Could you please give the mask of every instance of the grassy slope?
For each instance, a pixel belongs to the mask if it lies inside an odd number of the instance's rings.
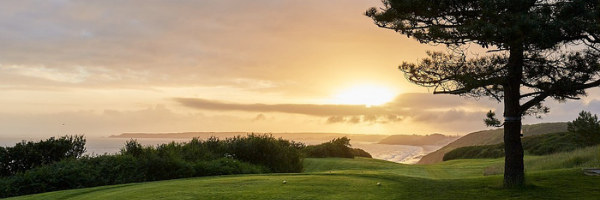
[[[433,134],[429,135],[391,135],[385,138],[378,142],[378,144],[406,145],[418,146],[423,145],[445,145],[459,138],[460,137],[454,136],[447,136],[440,134]]]
[[[600,163],[600,145],[579,149],[570,152],[566,152],[545,156],[526,156],[524,162],[526,173],[539,171],[575,168],[590,168],[599,167]],[[484,170],[484,174],[501,174],[504,170],[503,162],[499,162],[488,167]]]
[[[496,144],[503,142],[503,129],[496,129],[492,130],[487,130],[475,132],[466,135],[434,152],[431,153],[423,157],[417,164],[430,164],[442,162],[444,154],[445,154],[457,148],[467,146],[489,145]],[[567,123],[540,123],[542,124],[524,125],[523,128],[523,133],[525,137],[543,134],[550,133],[562,132],[567,131]]]
[[[525,157],[528,164],[527,176],[528,188],[510,191],[501,188],[502,175],[483,176],[483,171],[494,166],[501,165],[503,159],[487,159],[457,160],[431,165],[405,165],[379,160],[362,158],[352,159],[305,159],[305,172],[300,174],[278,174],[225,176],[196,178],[110,186],[53,192],[14,198],[18,199],[184,199],[412,199],[549,199],[597,199],[600,194],[598,187],[600,177],[587,176],[583,175],[581,169],[563,164],[571,162],[572,156],[561,154],[541,157]],[[584,157],[594,159],[597,167],[599,150],[598,146],[577,152],[575,157]],[[376,186],[379,181],[382,186]],[[286,184],[281,183],[285,180]]]

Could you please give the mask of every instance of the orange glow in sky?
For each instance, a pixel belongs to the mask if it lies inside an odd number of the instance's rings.
[[[94,0],[72,1],[21,0],[5,2],[0,8],[0,89],[0,138],[44,137],[69,134],[85,134],[89,137],[103,137],[129,132],[239,131],[248,132],[331,132],[377,134],[429,134],[433,133],[462,134],[487,128],[481,122],[487,110],[497,110],[502,106],[493,101],[468,99],[445,95],[433,96],[429,90],[407,82],[397,67],[401,62],[415,62],[425,57],[427,50],[445,50],[444,45],[434,46],[420,43],[403,35],[377,27],[364,13],[368,8],[381,6],[381,0],[276,0],[230,1],[214,0],[192,1],[146,1]],[[553,117],[543,118],[550,121],[564,121],[574,119],[580,110],[597,108],[600,92],[591,91],[587,101],[561,106],[551,105]]]
[[[337,94],[333,102],[339,104],[364,105],[368,107],[381,105],[389,102],[393,100],[398,94],[391,90],[391,89],[379,86],[367,85],[359,85],[352,87],[348,88]]]

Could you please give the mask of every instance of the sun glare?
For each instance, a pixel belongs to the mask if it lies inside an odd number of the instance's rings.
[[[380,105],[384,104],[391,101],[395,97],[395,93],[391,90],[387,88],[383,87],[371,86],[359,86],[357,87],[353,87],[339,93],[334,99],[334,103],[339,104],[364,105],[368,107]]]

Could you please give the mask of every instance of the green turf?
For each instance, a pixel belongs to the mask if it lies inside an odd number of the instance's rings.
[[[457,160],[431,165],[406,165],[368,158],[345,159],[327,158],[325,159],[305,159],[305,172],[297,174],[273,174],[206,177],[109,186],[62,191],[19,197],[13,199],[170,199],[407,199],[414,200],[425,199],[429,200],[442,199],[600,199],[600,177],[588,176],[583,175],[581,168],[576,168],[541,170],[527,170],[527,187],[522,189],[502,189],[502,175],[483,176],[484,171],[490,167],[502,164],[502,159],[487,159]],[[528,157],[527,161],[545,165],[544,162],[530,160],[542,159],[542,157]],[[548,159],[568,159],[559,157]]]
[[[569,152],[565,152],[543,156],[537,156],[527,155],[524,160],[525,164],[525,172],[532,172],[546,170],[577,168],[581,169],[586,168],[596,168],[600,167],[600,145],[588,147]],[[498,163],[491,165],[485,169],[485,174],[501,174],[504,169],[503,162],[499,162]],[[503,158],[498,159],[501,161]]]
[[[395,176],[406,176],[423,178],[436,179],[466,178],[471,177],[481,177],[485,168],[495,164],[501,164],[503,160],[497,159],[475,159],[445,162],[433,165],[414,165],[400,164],[387,161],[363,158],[350,159],[332,158],[326,159],[305,159],[305,173],[325,173],[348,174],[387,174]]]

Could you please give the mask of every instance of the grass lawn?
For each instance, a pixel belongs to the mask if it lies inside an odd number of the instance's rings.
[[[580,168],[531,171],[527,172],[527,187],[523,189],[502,189],[502,175],[483,176],[483,171],[490,166],[501,164],[503,159],[456,160],[432,165],[405,165],[379,160],[363,158],[349,159],[325,158],[327,159],[305,159],[305,172],[297,174],[272,174],[205,177],[109,186],[61,191],[18,197],[9,199],[173,199],[408,199],[412,200],[425,199],[429,200],[444,199],[600,199],[600,177],[584,176]]]

